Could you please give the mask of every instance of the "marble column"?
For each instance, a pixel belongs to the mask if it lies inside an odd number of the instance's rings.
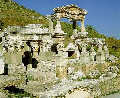
[[[85,18],[81,19],[81,32],[86,32],[84,23],[84,19]]]
[[[86,50],[86,44],[83,44],[82,46],[82,50],[80,59],[83,64],[85,64],[89,63],[90,59],[89,61],[89,54]]]
[[[105,61],[104,51],[102,49],[103,46],[100,44],[99,44],[97,53],[96,57],[97,63],[104,63]]]
[[[106,61],[109,57],[109,51],[106,45],[104,46],[104,50]]]
[[[77,56],[77,57],[75,58],[80,59],[80,53],[78,47],[78,45],[75,50],[75,52]]]
[[[96,53],[93,46],[91,47],[90,58],[92,62],[96,61],[96,57],[95,59]]]
[[[67,64],[68,60],[67,59],[62,57],[63,56],[56,56],[55,60],[56,70],[56,77],[60,78],[58,79],[63,79],[67,78]]]

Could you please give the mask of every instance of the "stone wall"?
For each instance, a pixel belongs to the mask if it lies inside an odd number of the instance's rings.
[[[5,75],[7,76],[0,76],[0,89],[4,89],[4,87],[10,86],[14,86],[18,87],[22,85],[25,85],[26,81],[25,83],[25,76],[20,75],[22,76],[18,75],[20,76],[9,76]]]
[[[94,81],[94,84],[91,84],[91,83],[88,85],[84,87],[85,86],[81,86],[77,89],[75,89],[71,90],[71,93],[68,93],[64,96],[67,96],[64,98],[73,98],[73,94],[75,96],[84,96],[81,98],[100,98],[98,97],[103,96],[113,93],[120,91],[120,84],[119,86],[120,82],[120,76],[116,76],[118,77],[110,78],[110,76],[108,80],[108,78],[105,78],[105,79],[101,81],[102,80],[96,80],[97,82]],[[74,98],[78,98],[80,97],[76,97]]]
[[[104,95],[102,96],[116,92],[120,90],[120,84],[119,86],[120,82],[120,76],[117,76],[117,77],[110,79],[109,79],[105,81],[101,81],[98,86],[99,90],[100,88],[101,94],[102,95]]]
[[[15,51],[17,52],[13,51],[15,52],[10,52],[4,53],[4,56],[3,54],[5,61],[5,63],[8,64],[14,64],[18,65],[22,64],[22,56],[23,54],[24,53],[20,52]]]
[[[67,94],[66,97],[67,98],[94,98],[90,95],[91,94],[86,91],[78,90],[79,91],[75,91],[71,94]]]

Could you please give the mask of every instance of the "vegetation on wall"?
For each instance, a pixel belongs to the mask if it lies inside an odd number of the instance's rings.
[[[87,25],[86,30],[88,32],[88,36],[93,38],[97,37],[95,38],[104,38],[106,41],[106,43],[108,46],[110,54],[114,55],[115,56],[120,58],[120,40],[118,40],[112,37],[106,37],[105,35],[101,34],[98,32],[96,30],[93,26],[89,25]]]
[[[88,33],[88,37],[93,38],[106,38],[106,36],[102,34],[101,34],[98,32],[97,31],[94,26],[88,25],[86,26],[86,30]]]
[[[110,54],[114,54],[113,55],[120,58],[120,40],[118,40],[112,37],[108,37],[107,39],[106,37],[106,42],[108,45],[109,50]]]
[[[49,23],[46,17],[34,11],[35,10],[28,9],[24,7],[19,5],[15,2],[14,2],[11,0],[0,0],[0,30],[1,30],[6,27],[10,25],[19,25],[21,26],[29,24],[43,24],[43,27],[48,27],[48,23]],[[110,54],[112,54],[118,57],[120,57],[120,40],[118,40],[114,38],[110,37],[106,37],[105,35],[101,34],[98,32],[97,31],[93,26],[89,25],[86,26],[86,30],[88,33],[88,37],[97,38],[105,38],[110,52]],[[61,22],[62,30],[67,33],[68,36],[65,39],[65,44],[67,45],[70,40],[71,40],[70,37],[72,35],[73,31],[72,24],[67,23],[65,22]],[[80,31],[80,27],[78,25],[77,27],[78,31]],[[55,28],[56,21],[54,21],[54,26]]]

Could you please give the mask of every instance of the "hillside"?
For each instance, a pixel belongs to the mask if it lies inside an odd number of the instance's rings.
[[[118,40],[112,37],[106,37],[105,35],[101,34],[98,32],[97,31],[93,26],[88,25],[86,28],[87,33],[88,31],[88,36],[94,38],[94,37],[101,38],[105,38],[107,44],[109,49],[110,54],[114,55],[115,56],[120,58],[120,40]]]
[[[19,5],[15,2],[14,2],[11,0],[0,0],[0,22],[3,23],[5,27],[9,25],[23,25],[35,23],[36,25],[36,23],[45,24],[46,26],[47,22],[47,21],[43,15],[41,15],[33,10],[27,9],[24,7]]]
[[[48,20],[45,18],[46,17],[38,13],[33,10],[31,10],[19,5],[15,2],[14,2],[11,0],[0,0],[0,29],[4,29],[3,28],[8,26],[9,25],[19,25],[21,26],[29,24],[43,24],[44,27],[48,27]],[[98,32],[97,31],[93,26],[88,25],[86,28],[86,30],[88,33],[88,37],[94,37],[101,38],[105,38],[109,48],[110,54],[112,54],[118,57],[120,57],[120,40],[118,40],[114,38],[109,38]],[[69,37],[71,34],[72,36],[73,28],[72,30],[72,25],[64,22],[61,23],[63,31],[65,32],[69,35],[67,38],[68,41],[70,41]],[[57,22],[54,22],[54,27],[56,23]],[[81,30],[79,29],[81,28],[77,27],[78,30]]]

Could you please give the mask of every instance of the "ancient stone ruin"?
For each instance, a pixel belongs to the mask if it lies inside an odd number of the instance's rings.
[[[78,66],[86,65],[99,64],[104,64],[109,58],[109,52],[106,44],[104,39],[96,38],[90,38],[87,36],[88,32],[86,32],[84,23],[85,17],[86,16],[88,12],[84,9],[82,9],[75,5],[66,5],[68,6],[59,7],[54,9],[54,14],[47,16],[47,18],[49,21],[49,28],[44,28],[43,29],[42,24],[29,24],[25,26],[10,26],[5,29],[4,30],[1,35],[2,39],[1,43],[2,47],[2,49],[0,52],[0,59],[1,63],[0,74],[4,74],[4,66],[8,64],[8,75],[13,73],[13,71],[15,75],[17,73],[15,68],[17,68],[14,66],[22,66],[18,69],[22,69],[27,74],[26,78],[31,77],[33,78],[31,79],[35,81],[39,81],[42,83],[50,82],[57,79],[67,79],[67,77],[70,71],[75,71],[70,68],[68,68],[68,64],[79,64]],[[64,44],[65,37],[67,34],[62,29],[60,19],[62,18],[66,18],[73,22],[73,34],[71,37],[72,42],[70,42],[66,47]],[[76,26],[76,22],[78,21],[82,22],[81,23],[81,32],[77,31]],[[53,19],[57,20],[57,23],[54,29],[53,25]]]
[[[54,14],[47,16],[49,20],[49,28],[41,28],[42,24],[29,24],[26,26],[21,27],[19,26],[10,26],[4,30],[4,31],[1,36],[2,40],[1,45],[2,43],[3,48],[1,52],[2,54],[6,54],[10,55],[8,57],[6,56],[4,62],[5,60],[5,64],[13,64],[17,65],[24,64],[26,67],[28,64],[32,64],[32,68],[37,68],[37,64],[41,62],[39,59],[39,55],[42,53],[49,52],[53,52],[54,54],[55,60],[55,66],[58,73],[60,70],[60,73],[63,74],[67,75],[67,64],[73,62],[78,62],[81,64],[88,64],[103,63],[107,60],[109,56],[109,52],[105,43],[105,39],[92,38],[88,38],[87,36],[88,32],[86,32],[84,24],[85,14],[86,16],[88,12],[84,9],[82,9],[75,5],[70,5],[66,6],[60,7],[54,9]],[[64,46],[64,41],[66,34],[62,29],[61,27],[60,20],[62,18],[66,18],[73,22],[73,32],[74,32],[71,38],[73,41],[73,43],[69,43],[67,47]],[[76,23],[77,21],[81,21],[81,32],[78,32],[76,28]],[[58,20],[56,25],[54,30],[53,28],[53,24],[52,20],[54,19]],[[98,49],[94,50],[96,46]],[[21,54],[16,54],[15,52],[19,53]],[[63,73],[61,72],[63,70]],[[62,77],[61,75],[59,76]]]

